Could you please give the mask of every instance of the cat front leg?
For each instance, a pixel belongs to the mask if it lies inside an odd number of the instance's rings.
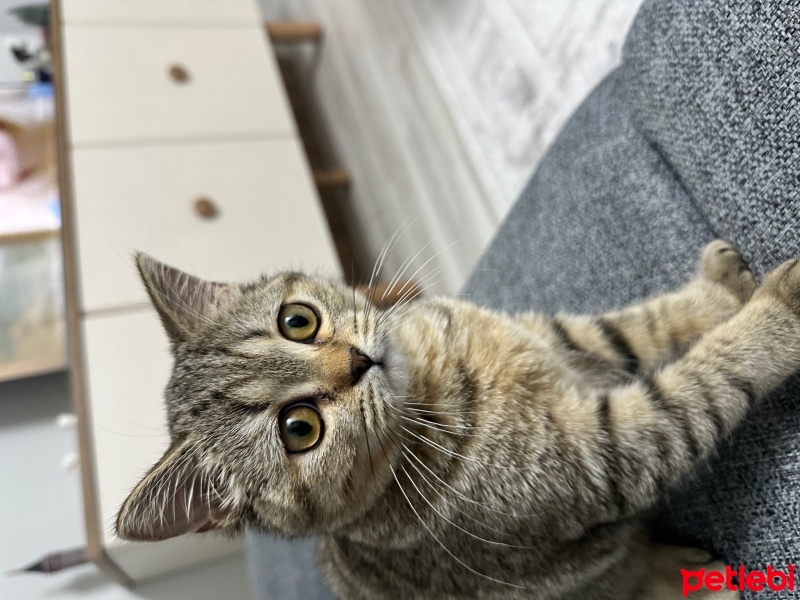
[[[706,458],[760,400],[800,368],[800,262],[796,259],[783,264],[767,276],[762,286],[740,312],[705,335],[680,359],[649,376],[642,376],[633,382],[583,399],[592,413],[594,425],[591,437],[571,441],[576,447],[593,445],[591,471],[605,473],[602,501],[610,508],[606,517],[615,519],[636,514],[650,507],[698,463]]]
[[[558,315],[549,322],[551,338],[568,352],[590,354],[616,368],[633,373],[648,373],[683,354],[697,339],[738,312],[756,289],[755,279],[738,252],[730,244],[716,239],[707,245],[701,253],[697,277],[680,289],[624,309],[597,316]]]

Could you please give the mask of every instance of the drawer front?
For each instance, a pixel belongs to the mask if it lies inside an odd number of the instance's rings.
[[[262,30],[251,27],[173,29],[169,28],[67,26],[63,30],[70,133],[72,146],[132,142],[215,139],[222,136],[277,137],[293,135],[295,128],[275,58]]]
[[[116,540],[113,528],[116,513],[131,490],[170,445],[164,401],[164,390],[168,380],[172,362],[169,352],[168,340],[154,311],[143,309],[129,314],[86,318],[83,324],[87,371],[89,412],[91,419],[101,530],[106,533],[106,543]]]
[[[276,270],[303,266],[336,274],[341,272],[329,229],[312,182],[298,141],[289,139],[281,140],[151,146],[77,150],[73,152],[74,199],[82,304],[85,311],[124,306],[147,299],[133,266],[132,255],[138,250],[210,280],[252,280],[265,270]],[[200,212],[209,212],[203,202],[206,198],[218,213],[209,219],[198,212],[197,199],[201,200]]]
[[[188,25],[195,24],[220,25],[241,24],[246,25],[260,24],[263,18],[254,0],[164,0],[61,0],[62,18],[65,23],[96,24],[124,23],[131,24],[163,24]]]
[[[164,401],[164,392],[172,362],[168,349],[168,341],[155,311],[144,309],[125,314],[88,317],[83,321],[83,330],[86,354],[88,399],[91,418],[100,524],[104,535],[103,544],[116,564],[133,580],[137,581],[241,550],[241,540],[234,541],[213,536],[185,536],[158,543],[130,543],[119,539],[114,532],[115,515],[130,491],[170,445]]]

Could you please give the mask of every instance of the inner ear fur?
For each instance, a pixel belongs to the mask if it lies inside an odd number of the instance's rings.
[[[223,489],[220,482],[203,469],[189,442],[172,445],[134,489],[123,504],[117,516],[116,531],[119,538],[137,541],[159,541],[185,534],[204,532],[230,524],[234,516],[232,507],[225,503]]]
[[[207,281],[160,262],[143,253],[138,253],[134,258],[141,277],[152,303],[156,309],[171,340],[175,342],[185,338],[187,334],[197,330],[212,320],[216,313],[233,301],[233,289],[227,284]]]

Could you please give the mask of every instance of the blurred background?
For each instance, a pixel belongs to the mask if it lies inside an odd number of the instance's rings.
[[[112,509],[166,444],[160,395],[169,366],[165,340],[155,324],[130,264],[133,249],[145,250],[203,276],[232,279],[253,277],[263,269],[304,268],[343,276],[351,283],[367,283],[381,254],[380,282],[397,275],[432,294],[456,294],[559,129],[596,83],[618,63],[621,44],[641,0],[381,0],[295,0],[177,1],[68,0],[55,7],[56,21],[48,23],[48,4],[0,0],[0,490],[0,571],[14,569],[49,552],[95,544],[97,553],[127,565],[107,525]],[[244,557],[226,550],[210,563],[202,550],[174,568],[150,569],[137,557],[125,571],[139,584],[132,592],[90,563],[53,576],[0,577],[0,598],[250,598]],[[304,221],[305,230],[287,232],[280,218]],[[62,85],[57,107],[52,78]]]

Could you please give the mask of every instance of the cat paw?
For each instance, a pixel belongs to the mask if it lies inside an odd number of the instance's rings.
[[[755,279],[747,264],[736,249],[723,240],[713,240],[703,249],[700,260],[700,272],[706,279],[722,285],[743,303],[747,302],[753,294],[757,287]]]
[[[795,258],[786,261],[769,273],[768,273],[759,289],[759,294],[768,294],[776,298],[792,310],[796,314],[800,317],[800,258]]]
[[[649,563],[648,576],[644,585],[643,593],[638,597],[644,600],[678,600],[685,597],[683,592],[684,580],[682,569],[690,571],[697,571],[701,569],[706,573],[713,571],[724,575],[726,571],[725,564],[720,561],[715,561],[709,553],[698,549],[674,546],[666,546],[654,544],[649,547]],[[692,591],[690,597],[695,600],[732,600],[740,598],[739,592],[724,589],[720,591],[712,592],[701,586],[701,589]]]

